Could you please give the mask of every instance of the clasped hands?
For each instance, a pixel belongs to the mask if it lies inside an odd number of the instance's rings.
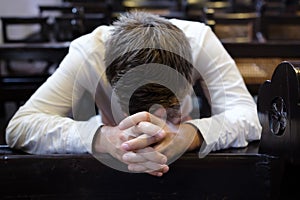
[[[118,126],[103,126],[101,129],[101,133],[97,134],[97,138],[95,144],[95,151],[101,153],[108,153],[120,161],[128,165],[128,170],[134,172],[144,172],[156,176],[161,176],[170,170],[168,165],[182,155],[185,151],[193,149],[198,146],[197,130],[189,124],[180,124],[180,120],[174,120],[174,122],[167,121],[147,112],[140,112],[125,118],[125,119],[120,122]]]

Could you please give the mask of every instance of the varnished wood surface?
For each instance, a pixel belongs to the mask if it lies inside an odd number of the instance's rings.
[[[299,52],[300,45],[300,41],[272,41],[264,43],[255,42],[245,43],[229,42],[223,43],[223,44],[225,48],[233,58],[264,58],[279,57],[300,58],[300,50]]]
[[[45,60],[61,61],[63,57],[67,54],[70,43],[68,42],[55,42],[51,43],[11,43],[1,44],[0,47],[0,59],[6,59],[10,60],[14,58],[17,60],[26,59]]]
[[[270,80],[275,69],[277,65],[283,61],[293,61],[300,60],[300,51],[298,50],[300,47],[300,42],[280,42],[272,42],[260,43],[254,42],[248,43],[222,42],[225,48],[234,59],[240,71],[249,90],[252,95],[257,95],[260,87],[266,80]]]
[[[105,199],[214,199],[276,199],[278,194],[279,180],[281,177],[282,171],[280,159],[270,156],[257,153],[258,149],[258,142],[251,144],[248,148],[238,149],[233,149],[225,151],[212,153],[201,159],[197,156],[196,152],[187,153],[170,165],[170,171],[162,177],[154,177],[147,174],[142,174],[128,173],[116,170],[106,166],[89,154],[39,155],[25,155],[19,152],[13,152],[8,148],[2,148],[0,159],[0,187],[2,191],[0,195],[3,198],[15,198],[68,199],[94,199],[98,198]]]

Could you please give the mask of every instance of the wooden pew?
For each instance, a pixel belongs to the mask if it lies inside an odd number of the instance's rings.
[[[99,1],[95,2],[69,2],[68,4],[79,8],[83,8],[84,13],[83,17],[83,21],[85,28],[86,33],[90,32],[100,25],[107,25],[111,23],[112,21],[112,6],[110,2],[108,1]]]
[[[39,5],[39,15],[42,16],[47,17],[49,18],[48,23],[50,31],[51,39],[51,41],[61,41],[72,40],[79,36],[84,34],[85,30],[83,20],[84,12],[83,8],[74,6],[69,4],[60,4],[56,5]]]
[[[69,43],[36,43],[32,44],[24,43],[14,43],[10,44],[0,44],[0,58],[1,64],[5,64],[5,61],[42,61],[47,62],[48,66],[57,66],[67,53],[69,45]],[[50,75],[45,67],[45,71],[39,74],[27,75],[29,74],[14,74],[1,72],[0,81],[0,98],[1,106],[3,106],[3,103],[7,101],[19,102],[23,102],[27,100],[32,94]],[[24,69],[24,71],[30,70],[30,66],[26,65],[29,69]],[[2,107],[1,114],[2,115],[4,114],[4,110]],[[2,66],[1,70],[5,69],[5,66]]]
[[[111,15],[112,13],[110,4],[98,2],[65,2],[60,4],[54,5],[39,5],[40,15],[48,17],[51,19],[51,23],[53,39],[55,41],[70,41],[84,34],[89,33],[94,30],[98,26],[111,23]]]
[[[2,29],[3,41],[4,43],[27,42],[47,42],[49,41],[48,28],[47,22],[48,18],[47,17],[33,16],[18,16],[14,17],[1,17],[2,25]],[[39,30],[35,31],[29,35],[24,36],[21,38],[11,38],[10,36],[11,32],[9,30],[14,27],[19,27],[25,28],[26,26],[29,27],[38,26]]]
[[[276,68],[272,76],[272,79],[264,82],[259,91],[258,100],[258,111],[263,128],[260,152],[264,153],[267,152],[272,155],[280,156],[288,162],[292,164],[300,165],[300,132],[299,134],[300,126],[300,113],[299,100],[300,94],[299,90],[300,86],[300,75],[299,71],[300,67],[300,60],[297,62],[286,61],[279,64]]]
[[[0,46],[0,58],[3,59],[37,59],[46,60],[48,59],[54,61],[60,61],[64,56],[68,49],[70,44],[69,42],[65,42],[59,43],[54,42],[52,43],[36,43],[32,44],[24,43],[2,44]]]
[[[215,12],[210,9],[206,9],[206,22],[213,30],[221,41],[226,42],[226,41],[237,42],[249,42],[256,41],[257,23],[259,17],[258,13],[254,12],[248,13],[235,13]]]
[[[300,52],[299,50],[300,46],[300,42],[276,41],[278,42],[272,42],[261,43],[257,42],[245,43],[227,42],[223,42],[224,47],[235,60],[241,72],[247,86],[249,90],[252,95],[257,95],[260,85],[264,83],[266,80],[270,79],[277,65],[281,62],[285,60],[300,60]]]
[[[182,8],[182,6],[181,1],[177,0],[141,0],[137,1],[133,0],[123,0],[122,3],[123,6],[126,11],[135,10],[141,10],[153,13],[169,18],[178,18],[180,19],[185,18],[185,14]]]
[[[300,95],[299,91],[300,85],[300,76],[299,72],[300,66],[300,61],[284,61],[277,65],[271,79],[264,82],[260,88],[257,101],[259,118],[263,129],[259,149],[259,153],[280,157],[284,161],[286,169],[282,186],[288,185],[283,193],[288,196],[283,199],[299,199],[300,195],[299,189],[296,184],[287,184],[294,182],[296,183],[299,179],[300,155],[300,135],[299,131],[300,127],[300,114],[299,99]]]
[[[260,29],[259,29],[261,33],[265,38],[266,40],[271,41],[300,41],[299,30],[300,32],[300,14],[294,13],[296,14],[290,13],[282,13],[280,14],[275,14],[261,15],[260,20]]]
[[[214,152],[202,159],[198,157],[196,152],[187,153],[170,165],[170,171],[162,177],[154,177],[148,174],[130,173],[116,170],[105,165],[90,154],[36,155],[29,155],[14,151],[6,147],[0,148],[0,175],[1,179],[0,184],[1,191],[0,198],[32,198],[47,199],[51,198],[56,199],[115,199],[193,199],[197,200],[210,199],[279,199],[280,185],[281,177],[283,170],[280,158],[257,153],[259,142],[254,142],[246,148],[236,149],[230,149],[226,151]]]
[[[183,6],[185,14],[187,20],[195,21],[199,21],[204,22],[204,7],[206,3],[206,1],[204,0],[185,0]]]

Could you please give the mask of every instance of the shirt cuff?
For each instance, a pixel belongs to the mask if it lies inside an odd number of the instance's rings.
[[[78,145],[82,147],[79,148],[82,149],[84,151],[92,154],[92,145],[94,137],[99,127],[99,126],[103,125],[100,114],[91,118],[87,121],[78,123],[76,129],[77,135],[78,133],[79,139],[81,141],[77,141],[81,144]]]
[[[195,126],[199,131],[203,138],[203,142],[198,153],[199,158],[203,158],[213,150],[215,150],[217,145],[217,142],[220,136],[220,127],[221,129],[220,124],[211,118],[204,118],[200,119],[196,119],[187,121],[186,123],[189,123]]]

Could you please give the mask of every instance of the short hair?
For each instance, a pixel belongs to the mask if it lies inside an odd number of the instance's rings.
[[[192,79],[191,48],[184,32],[174,25],[168,20],[160,16],[144,12],[133,11],[123,14],[113,24],[113,28],[111,36],[105,43],[106,49],[105,58],[106,72],[106,76],[115,91],[117,95],[122,101],[120,103],[123,107],[127,105],[129,110],[129,115],[141,111],[149,111],[150,107],[155,104],[159,104],[165,107],[173,107],[179,100],[172,90],[164,85],[160,84],[156,81],[152,82],[150,77],[162,76],[162,79],[174,79],[176,82],[176,89],[180,90],[183,94],[188,94],[188,86],[179,79],[166,74],[162,75],[160,70],[153,70],[153,74],[149,77],[149,82],[133,91],[129,91],[142,80],[140,75],[144,73],[142,68],[138,69],[138,66],[142,66],[155,69],[154,66],[161,65],[170,67],[186,80],[191,85]],[[121,79],[126,74],[126,80]],[[132,74],[127,72],[134,71]]]

